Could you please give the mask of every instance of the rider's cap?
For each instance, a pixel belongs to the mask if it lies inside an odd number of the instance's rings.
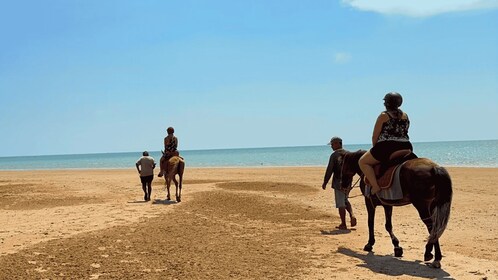
[[[334,138],[333,136],[328,144],[329,145],[330,145],[334,142],[338,142],[342,143],[342,139],[340,137],[334,136]]]

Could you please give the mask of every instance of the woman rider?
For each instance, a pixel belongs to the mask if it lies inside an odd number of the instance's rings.
[[[161,169],[158,175],[158,176],[162,178],[163,172],[166,166],[166,162],[172,157],[175,156],[179,156],[179,154],[177,150],[178,144],[178,140],[176,136],[174,134],[174,128],[172,127],[168,127],[167,130],[167,134],[168,134],[164,139],[164,150],[163,155],[160,161],[160,169]]]
[[[402,105],[402,96],[396,92],[390,92],[385,95],[384,100],[384,105],[386,110],[379,115],[375,124],[372,139],[373,147],[362,156],[359,161],[360,168],[365,175],[369,182],[371,187],[371,194],[375,194],[380,190],[373,167],[382,162],[387,162],[392,154],[397,151],[408,149],[413,152],[413,147],[409,139],[408,133],[410,121],[407,114],[398,108]]]

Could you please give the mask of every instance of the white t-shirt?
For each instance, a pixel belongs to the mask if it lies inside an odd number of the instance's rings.
[[[142,156],[136,163],[136,164],[141,166],[141,171],[140,176],[142,177],[147,176],[154,175],[153,171],[155,164],[155,159],[150,156]]]

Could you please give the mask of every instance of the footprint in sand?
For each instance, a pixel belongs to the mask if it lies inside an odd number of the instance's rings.
[[[91,266],[91,267],[96,268],[100,268],[101,266],[101,265],[96,263],[92,263]]]
[[[96,273],[98,274],[91,274],[89,279],[97,279],[103,274]]]
[[[48,270],[44,269],[42,268],[44,267],[39,267],[34,270],[40,273],[46,272]]]

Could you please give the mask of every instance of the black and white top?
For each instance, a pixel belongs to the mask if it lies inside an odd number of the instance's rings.
[[[379,137],[377,142],[388,141],[392,141],[405,142],[409,141],[408,131],[410,122],[408,118],[404,119],[398,118],[394,118],[390,113],[386,111],[387,115],[389,116],[389,120],[383,124]]]

